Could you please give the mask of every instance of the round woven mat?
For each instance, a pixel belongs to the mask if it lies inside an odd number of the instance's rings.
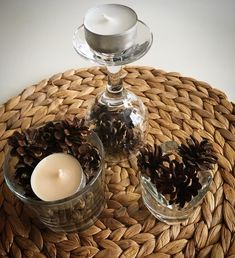
[[[103,68],[93,67],[86,69],[70,70],[56,75],[24,90],[20,95],[13,98],[0,107],[0,243],[0,256],[19,257],[100,257],[110,258],[121,257],[146,257],[151,258],[186,257],[190,258],[197,257],[235,257],[235,170],[234,166],[235,158],[235,105],[228,101],[224,93],[211,87],[207,83],[184,77],[177,73],[168,73],[148,67],[126,67],[125,86],[141,97],[149,112],[150,130],[147,141],[159,143],[172,139],[179,142],[193,134],[198,139],[205,137],[210,139],[217,153],[219,168],[215,175],[209,191],[204,200],[187,222],[182,225],[169,226],[155,219],[144,206],[141,199],[139,183],[137,176],[135,164],[129,162],[113,165],[106,164],[106,190],[107,206],[98,221],[83,233],[55,233],[44,227],[35,217],[30,210],[11,194],[4,181],[2,167],[7,149],[7,139],[16,130],[25,129],[33,125],[72,116],[84,117],[87,108],[97,93],[102,90],[106,82],[106,74]]]

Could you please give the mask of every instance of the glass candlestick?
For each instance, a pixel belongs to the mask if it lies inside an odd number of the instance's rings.
[[[140,98],[130,91],[124,89],[123,84],[124,73],[121,66],[137,60],[147,53],[152,43],[152,34],[147,26],[142,21],[136,20],[135,33],[131,32],[132,38],[130,40],[134,43],[128,46],[128,48],[123,50],[122,47],[115,47],[115,42],[112,37],[120,37],[120,34],[107,37],[105,34],[104,38],[108,40],[111,38],[112,47],[121,51],[105,53],[96,51],[88,44],[86,34],[87,33],[85,25],[80,26],[75,32],[73,39],[73,45],[77,53],[84,58],[97,63],[106,67],[108,79],[106,90],[97,95],[93,104],[88,111],[86,119],[93,129],[99,136],[104,146],[107,161],[119,161],[129,158],[138,151],[139,148],[144,141],[146,134],[148,125],[147,118],[147,111]],[[125,40],[126,34],[123,34]],[[102,38],[101,34],[98,39]]]

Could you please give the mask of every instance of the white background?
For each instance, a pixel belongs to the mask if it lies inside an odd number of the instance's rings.
[[[229,0],[144,0],[131,0],[127,1],[121,0],[115,2],[130,6],[137,12],[139,19],[148,24],[154,34],[154,42],[151,49],[142,59],[138,60],[135,64],[151,66],[168,71],[175,71],[187,76],[206,81],[214,87],[223,90],[231,101],[235,101],[235,0]],[[76,27],[82,24],[84,14],[88,8],[101,3],[111,3],[115,1],[73,0],[0,0],[0,103],[5,103],[9,98],[18,94],[26,87],[54,74],[71,68],[86,67],[93,65],[77,55],[72,46],[72,36]]]

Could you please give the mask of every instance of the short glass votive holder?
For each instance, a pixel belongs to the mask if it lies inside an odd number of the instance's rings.
[[[181,208],[175,205],[170,205],[165,199],[157,190],[151,182],[143,176],[141,176],[141,181],[142,197],[145,205],[152,214],[161,221],[162,221],[170,225],[181,223],[187,220],[200,203],[208,190],[211,180],[211,176],[208,171],[208,179],[205,179],[205,184],[203,188],[199,191],[198,195],[191,200],[187,207]]]
[[[208,190],[214,174],[217,169],[217,164],[213,164],[213,169],[206,169],[198,172],[197,176],[198,178],[198,183],[200,183],[201,187],[198,191],[191,196],[182,207],[179,203],[172,203],[169,198],[157,189],[156,185],[152,183],[151,178],[143,173],[139,172],[142,195],[142,198],[145,205],[148,209],[157,219],[170,225],[172,225],[184,222],[192,215],[195,210],[201,203]],[[168,142],[164,143],[160,146],[163,153],[170,153],[175,152],[178,147],[177,143],[173,141]],[[180,193],[184,196],[181,198],[187,199],[188,193],[187,191],[183,192]],[[165,175],[168,179],[172,176]],[[162,180],[162,185],[164,185],[164,180]],[[164,187],[169,188],[169,184]],[[190,183],[191,185],[194,183]],[[174,191],[172,188],[172,192]],[[176,178],[177,181],[177,175]]]
[[[101,160],[100,165],[94,173],[93,177],[84,188],[71,196],[60,200],[52,201],[46,201],[38,200],[26,195],[24,190],[21,185],[18,184],[15,179],[15,170],[16,158],[10,155],[10,150],[8,153],[4,166],[5,181],[10,190],[22,201],[30,208],[35,211],[40,221],[53,231],[58,232],[66,232],[83,231],[95,223],[106,204],[104,190],[104,173],[103,168],[104,152],[102,143],[97,135],[92,131],[91,134],[87,136],[87,142],[98,149]]]

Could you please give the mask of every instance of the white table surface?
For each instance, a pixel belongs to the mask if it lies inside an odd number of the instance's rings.
[[[139,19],[148,24],[154,34],[154,42],[149,52],[134,64],[151,66],[168,71],[177,71],[184,75],[208,82],[212,86],[220,89],[225,92],[231,101],[235,102],[235,0],[229,0],[174,0],[141,0],[121,0],[115,2],[130,6],[137,12]],[[10,98],[20,93],[24,88],[52,75],[73,68],[93,66],[93,64],[86,61],[77,55],[72,46],[72,36],[76,27],[82,23],[84,14],[88,8],[101,3],[111,3],[115,1],[85,0],[87,1],[71,0],[0,0],[0,103],[4,103]]]

